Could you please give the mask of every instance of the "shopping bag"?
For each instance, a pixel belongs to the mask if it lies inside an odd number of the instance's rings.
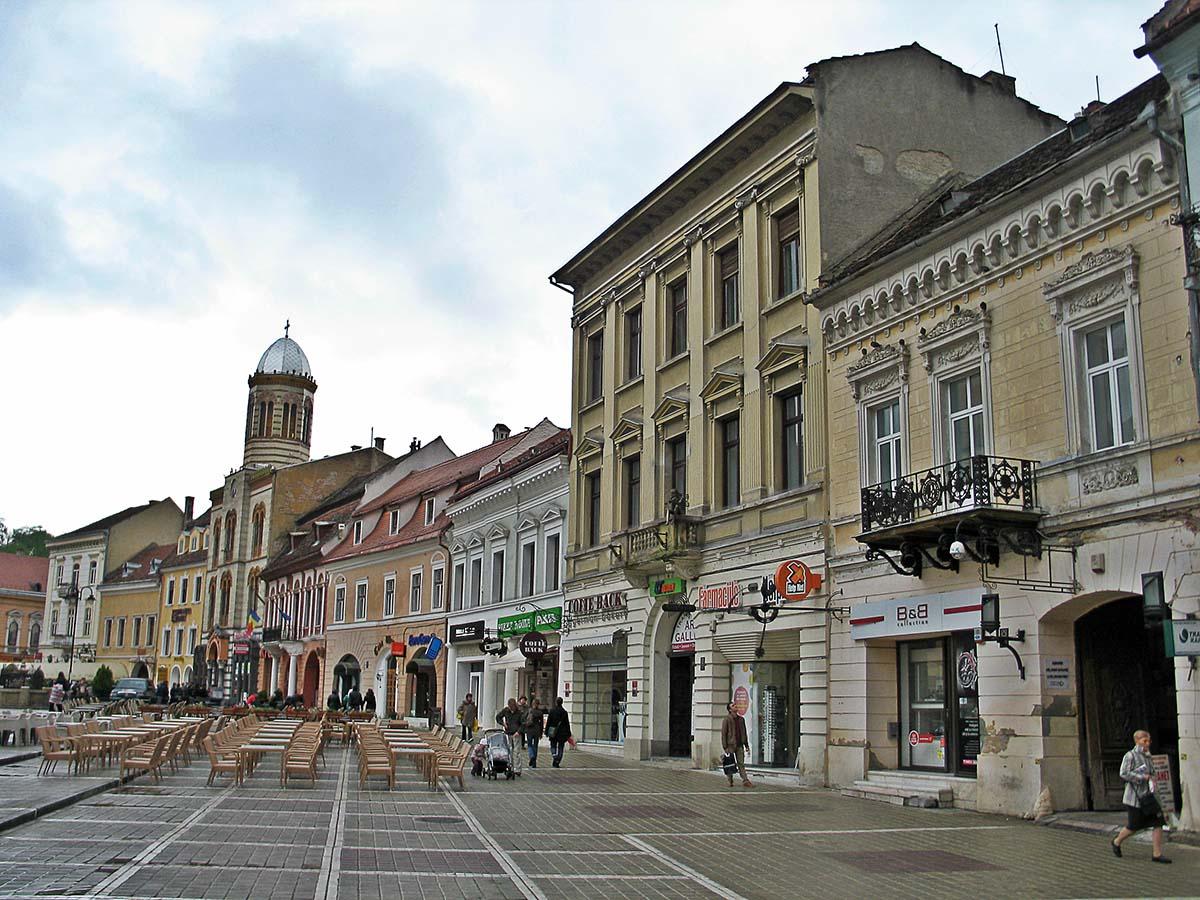
[[[576,748],[576,742],[573,736],[567,739],[567,745],[574,749]]]
[[[736,755],[730,751],[722,754],[720,761],[723,771],[728,775],[734,775],[737,771]]]

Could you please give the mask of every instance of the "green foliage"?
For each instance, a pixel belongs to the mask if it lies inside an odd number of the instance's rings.
[[[4,552],[27,556],[48,557],[46,542],[54,538],[42,526],[30,526],[13,529],[9,541],[4,544],[0,544],[0,552]]]
[[[98,699],[105,700],[109,699],[114,683],[113,673],[106,665],[102,665],[98,669],[92,679],[91,685],[93,693]]]
[[[40,690],[44,688],[46,681],[46,677],[40,667],[31,672],[29,683],[31,688],[35,690]]]

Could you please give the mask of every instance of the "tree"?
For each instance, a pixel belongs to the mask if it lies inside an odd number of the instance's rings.
[[[52,540],[53,536],[40,526],[30,526],[12,529],[7,542],[0,544],[0,552],[4,552],[27,556],[42,557],[48,557],[47,541]]]
[[[109,699],[114,683],[112,671],[105,665],[101,665],[93,676],[91,685],[93,693],[98,699],[105,700]]]

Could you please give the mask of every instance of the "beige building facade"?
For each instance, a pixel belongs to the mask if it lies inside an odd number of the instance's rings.
[[[805,82],[783,84],[557,271],[550,280],[573,294],[573,349],[571,505],[559,678],[578,735],[588,742],[621,745],[629,758],[676,754],[708,767],[719,755],[720,723],[731,700],[747,714],[753,763],[822,783],[826,775],[828,621],[826,615],[827,472],[824,355],[819,315],[806,300],[822,270],[915,200],[951,168],[984,171],[1049,133],[1061,123],[1015,96],[1011,80],[995,74],[976,79],[917,45],[864,56],[827,60],[810,67]],[[750,592],[783,569],[797,599],[785,603],[766,626],[750,614],[762,596]],[[932,98],[918,109],[909,102],[916,94]]]
[[[155,658],[153,671],[156,684],[165,682],[171,688],[204,683],[196,668],[196,648],[202,645],[205,613],[206,581],[211,510],[193,518],[193,497],[186,497],[185,502],[184,526],[174,550],[162,563],[160,573],[158,621],[162,623],[166,638],[155,637]]]
[[[1166,83],[1157,77],[1107,105],[1094,103],[1053,137],[976,180],[947,178],[889,230],[842,264],[815,295],[828,363],[829,465],[832,581],[848,614],[829,624],[829,782],[864,793],[952,794],[955,805],[1014,815],[1030,814],[1039,802],[1057,809],[1121,809],[1119,766],[1137,728],[1148,728],[1174,768],[1175,787],[1200,781],[1196,687],[1187,658],[1171,656],[1161,621],[1200,612],[1200,553],[1194,529],[1200,444],[1188,358],[1188,310],[1182,242],[1170,219],[1178,208],[1179,158],[1149,130],[1143,111],[1164,100]],[[1200,809],[1187,791],[1179,802],[1183,827],[1195,829]],[[990,616],[998,602],[1000,631],[974,632]]]
[[[151,544],[138,552],[106,575],[101,585],[102,595],[95,661],[96,668],[102,665],[109,667],[115,680],[124,677],[142,677],[153,680],[155,652],[159,623],[159,596],[162,564],[172,552],[172,545]],[[164,627],[164,642],[169,638],[169,627]]]

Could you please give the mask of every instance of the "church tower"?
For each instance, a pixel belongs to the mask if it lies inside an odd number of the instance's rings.
[[[247,408],[243,465],[280,467],[309,461],[310,455],[313,397],[317,388],[306,355],[297,343],[289,337],[290,322],[285,328],[285,335],[273,342],[262,355],[255,371],[249,378],[249,395]]]

